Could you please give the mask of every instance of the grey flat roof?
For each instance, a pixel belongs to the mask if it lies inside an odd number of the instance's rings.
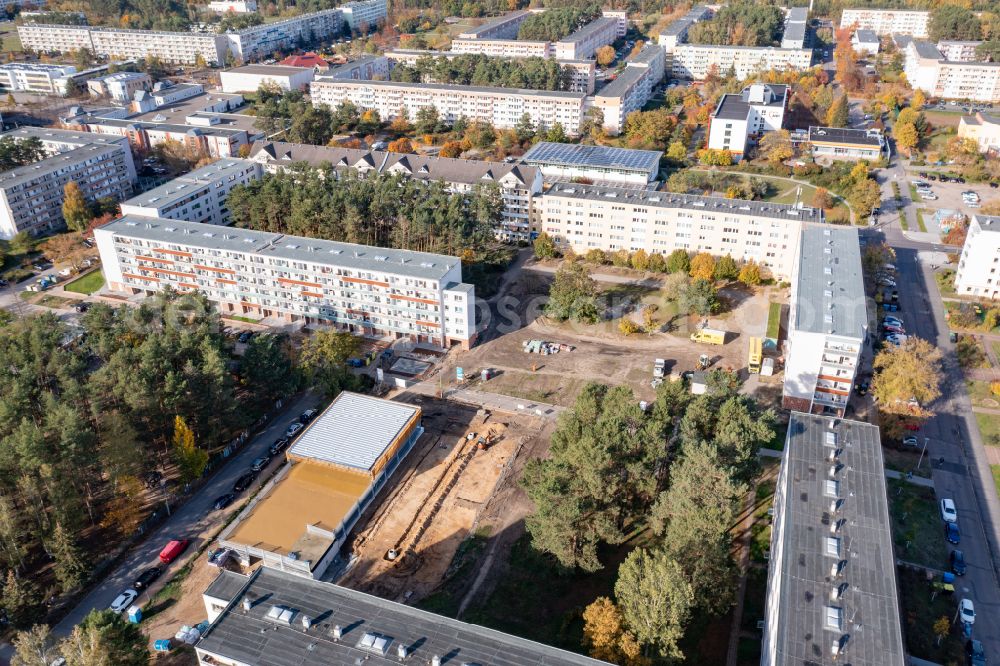
[[[133,127],[147,130],[162,131],[167,131],[175,133],[190,133],[194,135],[208,135],[231,136],[237,133],[248,133],[244,129],[221,127],[217,126],[207,126],[141,121],[129,118],[123,119],[91,117],[84,117],[80,122],[89,125],[116,127]]]
[[[31,164],[0,173],[0,187],[9,188],[23,183],[30,182],[38,178],[65,168],[83,163],[94,158],[99,155],[111,154],[115,151],[123,151],[128,149],[122,147],[102,143],[80,145],[72,149],[55,154]]]
[[[1000,216],[990,216],[977,214],[973,216],[979,223],[983,231],[1000,232]]]
[[[859,666],[902,666],[905,660],[882,453],[878,427],[866,423],[793,412],[789,424],[776,496],[781,498],[773,532],[783,543],[772,543],[767,605],[777,609],[765,631],[775,637],[773,665],[836,664],[830,651],[835,642],[841,646],[843,662]],[[830,576],[834,565],[841,569],[836,577]],[[835,461],[828,460],[832,451],[839,452]],[[838,502],[837,511],[831,511],[831,502]],[[831,599],[831,594],[841,590],[839,598]],[[831,530],[832,522],[840,528]]]
[[[197,645],[199,649],[246,664],[266,664],[270,666],[301,666],[305,664],[322,664],[326,666],[355,666],[360,663],[376,666],[400,665],[396,648],[401,645],[409,649],[406,663],[428,664],[436,654],[448,666],[458,666],[463,663],[487,666],[605,666],[604,662],[476,625],[463,622],[332,584],[308,579],[264,566],[252,575],[230,605],[206,631]],[[387,638],[384,655],[358,646],[366,632]],[[289,624],[280,624],[266,617],[275,605],[295,610]],[[303,629],[300,618],[305,615],[316,621],[308,632]],[[255,601],[249,612],[242,611],[242,601],[246,596]],[[341,626],[343,633],[340,641],[332,639],[333,626]]]
[[[793,205],[674,193],[663,191],[640,190],[600,185],[587,185],[576,183],[556,182],[546,191],[545,195],[558,195],[590,200],[613,201],[643,206],[652,206],[664,208],[673,208],[715,213],[747,215],[777,219],[796,220],[804,222],[823,222],[823,214],[821,210],[807,207],[798,208]]]
[[[559,43],[578,43],[588,38],[593,33],[603,29],[610,24],[617,23],[617,18],[602,16],[583,26],[569,35],[559,40]]]
[[[370,471],[377,461],[418,413],[418,408],[407,404],[360,394],[344,391],[306,429],[298,438],[289,450],[289,454],[364,471]]]
[[[807,21],[809,8],[807,7],[793,7],[788,10],[786,18],[786,23],[803,23]]]
[[[248,577],[226,569],[222,569],[217,576],[204,592],[205,595],[216,599],[223,600],[227,602],[235,597],[241,591],[248,581]]]
[[[328,76],[320,76],[315,79],[315,83],[330,83],[339,85],[392,88],[410,88],[416,90],[440,90],[458,93],[465,92],[477,92],[495,94],[503,96],[518,95],[526,95],[548,97],[557,97],[567,99],[582,100],[587,96],[583,93],[563,91],[536,90],[498,87],[468,86],[447,84],[425,83],[413,83],[390,81],[363,81],[347,79],[335,79]]]
[[[913,40],[912,36],[898,33],[893,33],[892,38],[897,48],[901,49],[905,49]]]
[[[802,231],[798,269],[793,290],[795,316],[794,329],[801,331],[864,338],[868,322],[868,313],[865,295],[858,233],[856,228],[843,226],[826,225],[822,226],[806,226]]]
[[[627,66],[613,81],[606,85],[596,93],[595,97],[624,97],[632,86],[640,79],[647,74],[649,68],[638,66]]]
[[[879,39],[875,32],[871,30],[860,29],[856,31],[855,35],[859,43],[879,43]]]
[[[253,165],[252,161],[232,158],[226,158],[195,170],[145,192],[124,202],[123,205],[161,208],[172,201],[186,196],[196,189],[207,185],[217,180],[224,179]]]
[[[938,60],[943,59],[943,56],[934,44],[925,40],[913,40],[912,43],[919,57]]]
[[[873,146],[877,147],[883,145],[883,140],[877,130],[866,130],[843,128],[809,126],[809,141],[818,141],[850,144],[864,146]]]
[[[720,100],[713,115],[713,118],[737,120],[746,120],[750,107],[749,103],[745,101],[740,94],[724,94]]]
[[[222,74],[243,74],[269,76],[291,76],[312,70],[312,68],[299,67],[282,65],[272,65],[250,64],[223,71]]]
[[[357,269],[435,280],[443,278],[452,268],[460,263],[457,257],[315,239],[208,224],[131,215],[126,215],[108,223],[101,228],[124,236],[202,248],[275,256],[304,262],[323,263]]]
[[[111,136],[82,131],[68,130],[28,126],[24,126],[1,134],[0,137],[11,137],[19,139],[23,139],[35,137],[43,141],[55,141],[80,145],[121,145],[125,137],[111,135]]]
[[[706,5],[696,5],[684,16],[670,23],[660,34],[667,35],[678,35],[703,17],[709,9]]]
[[[663,54],[663,48],[654,43],[648,43],[637,53],[626,59],[628,63],[649,64]],[[592,61],[584,61],[588,62]]]
[[[531,12],[526,9],[509,12],[489,20],[479,26],[464,30],[460,35],[477,35],[482,32],[485,32],[500,24],[506,23],[514,20],[526,18]]]
[[[546,142],[538,142],[521,158],[524,163],[542,166],[546,165],[563,166],[596,167],[635,172],[655,173],[659,170],[660,151],[627,149],[614,147]]]
[[[267,155],[266,163],[273,164],[304,162],[316,167],[327,161],[333,168],[371,168],[380,173],[389,173],[400,171],[415,179],[471,184],[500,181],[510,175],[526,186],[531,186],[538,172],[535,167],[522,164],[461,159],[325,146],[279,142],[259,142],[254,144],[250,156],[260,162],[261,152]]]
[[[806,24],[803,22],[796,22],[794,23],[785,23],[782,39],[793,39],[797,41],[805,40],[806,30]]]

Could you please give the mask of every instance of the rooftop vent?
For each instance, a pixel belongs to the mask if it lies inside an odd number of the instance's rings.
[[[826,480],[824,488],[826,495],[830,497],[839,497],[839,482],[836,480]]]
[[[343,633],[343,628],[339,625],[335,625],[332,630],[332,635],[335,640],[341,640]]]
[[[828,606],[825,609],[825,628],[840,631],[842,624],[842,609],[838,607]]]
[[[825,552],[827,556],[839,558],[840,556],[840,550],[841,540],[837,537],[825,537]]]
[[[407,646],[401,644],[397,645],[397,655],[398,659],[402,660],[406,659],[409,653]]]
[[[379,634],[374,632],[367,632],[363,634],[356,647],[363,650],[385,656],[388,654],[389,646],[391,642],[391,638]]]
[[[244,611],[249,612],[252,608],[252,601],[248,597],[244,597],[242,601],[242,607]]]
[[[295,613],[295,611],[287,607],[278,605],[273,605],[266,615],[267,619],[280,624],[290,625]]]
[[[307,615],[303,614],[301,618],[301,623],[304,630],[309,630],[312,625],[312,619]]]

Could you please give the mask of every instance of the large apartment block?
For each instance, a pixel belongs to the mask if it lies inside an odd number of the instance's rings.
[[[602,12],[602,16],[583,26],[571,34],[556,42],[516,40],[521,23],[533,12],[528,10],[510,13],[477,28],[460,34],[452,41],[451,50],[456,53],[476,53],[496,57],[554,57],[559,60],[584,60],[593,58],[597,49],[613,42],[626,34],[628,24],[626,12],[606,10]]]
[[[339,35],[343,29],[343,18],[339,7],[300,15],[272,23],[266,23],[221,35],[228,50],[237,60],[250,61],[268,57],[276,51],[285,50]]]
[[[34,63],[15,63],[0,64],[0,86],[8,91],[20,91],[62,95],[66,93],[68,82],[76,72],[76,68],[71,65],[58,65]]]
[[[363,110],[375,109],[383,120],[395,118],[403,110],[409,118],[415,118],[420,108],[435,106],[443,122],[452,123],[460,117],[473,121],[485,121],[498,128],[513,129],[524,115],[528,114],[535,126],[547,128],[559,123],[569,135],[579,134],[584,111],[585,94],[574,92],[526,90],[522,89],[396,82],[390,81],[357,81],[319,77],[312,83],[311,94],[314,106],[326,105],[333,109],[346,100]]]
[[[1000,102],[1000,62],[976,62],[947,60],[935,45],[925,40],[914,40],[906,46],[904,70],[908,81],[914,89],[920,89],[930,96],[948,99],[965,99],[986,102]]]
[[[864,422],[792,412],[775,490],[761,666],[788,666],[850,664],[854,666],[901,666],[909,662],[904,649],[882,447],[878,427]]]
[[[503,219],[495,231],[498,238],[505,240],[528,240],[530,236],[530,222],[533,198],[541,192],[543,180],[541,170],[530,165],[447,158],[355,149],[276,142],[256,143],[250,158],[270,173],[277,173],[294,164],[305,163],[313,167],[329,164],[339,172],[351,170],[363,177],[370,174],[402,175],[407,178],[444,182],[451,192],[462,193],[471,191],[476,185],[491,183],[499,187],[504,204]]]
[[[451,52],[458,54],[480,54],[492,57],[517,58],[537,57],[546,58],[553,56],[554,50],[551,42],[507,39],[460,39],[454,39],[451,45]]]
[[[811,49],[691,44],[680,44],[673,49],[671,60],[671,78],[690,80],[702,80],[711,72],[716,72],[721,76],[733,69],[738,79],[744,79],[756,73],[773,69],[778,70],[804,70],[811,66],[813,53]]]
[[[76,181],[88,202],[107,197],[122,199],[130,195],[137,176],[128,143],[123,139],[54,129],[25,127],[2,135],[18,141],[38,137],[48,156],[36,163],[16,168],[0,174],[0,238],[9,239],[23,230],[35,235],[64,227],[62,212],[64,186],[71,181]]]
[[[446,347],[455,344],[468,348],[476,341],[474,286],[462,283],[461,262],[457,257],[342,243],[182,221],[128,215],[95,230],[106,282],[110,290],[128,294],[152,294],[169,286],[179,291],[202,290],[222,313],[333,326],[355,334],[393,339],[405,338]]]
[[[557,59],[564,59],[568,60],[592,58],[598,48],[612,43],[625,34],[627,27],[627,20],[624,12],[613,12],[605,11],[601,17],[596,19],[554,44],[554,54]]]
[[[739,157],[743,156],[750,144],[765,133],[781,129],[788,101],[788,86],[779,84],[754,84],[744,89],[740,94],[724,94],[710,118],[708,146],[710,149],[729,150]]]
[[[810,226],[803,229],[792,288],[783,391],[783,406],[787,409],[842,417],[848,403],[867,335],[869,316],[862,271],[858,233],[854,227]]]
[[[780,280],[789,280],[792,275],[801,231],[805,223],[823,223],[823,211],[787,205],[680,194],[666,192],[560,182],[550,186],[536,202],[536,228],[550,235],[557,244],[583,254],[592,249],[636,251],[640,249],[666,255],[679,248],[692,253],[705,252],[718,256],[730,255],[738,261],[754,260]]]
[[[959,126],[957,136],[964,139],[969,139],[976,142],[979,152],[987,153],[993,155],[1000,153],[1000,117],[976,112],[974,116],[962,116]]]
[[[1000,296],[1000,216],[977,215],[972,217],[963,249],[959,260],[955,278],[955,287],[958,294],[983,298],[996,299]]]
[[[624,70],[610,83],[594,96],[592,105],[602,110],[605,130],[610,134],[619,134],[624,126],[625,120],[630,113],[641,110],[652,94],[653,89],[663,79],[665,64],[665,53],[659,46],[651,44],[646,46],[637,54],[629,59]]]
[[[886,35],[894,33],[910,35],[914,37],[923,38],[927,37],[928,22],[930,17],[930,11],[857,8],[843,10],[840,25],[841,29],[853,27],[857,29],[870,30],[879,35]]]
[[[377,29],[381,23],[386,20],[388,12],[388,0],[354,0],[339,7],[343,20],[352,32],[365,32]]]
[[[226,197],[235,186],[248,184],[261,178],[263,171],[260,164],[252,161],[239,159],[223,159],[181,176],[122,203],[121,208],[122,215],[129,215],[180,220],[218,225],[227,225],[231,223],[230,212],[226,206]]]

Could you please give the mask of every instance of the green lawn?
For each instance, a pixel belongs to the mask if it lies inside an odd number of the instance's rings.
[[[990,465],[994,481],[998,495],[1000,495],[1000,465]]]
[[[966,385],[969,396],[973,406],[980,407],[994,408],[995,409],[1000,408],[1000,397],[993,395],[989,382],[977,380],[967,380]]]
[[[934,277],[942,296],[953,296],[957,294],[954,284],[955,271],[950,269],[948,269],[934,272]]]
[[[924,213],[930,214],[930,211],[923,209],[918,208],[916,212],[918,226],[921,232],[927,232],[927,228],[924,219]]]
[[[895,545],[897,554],[901,559],[930,567],[939,568],[946,562],[948,552],[947,545],[942,532],[942,524],[935,495],[931,489],[911,484],[901,480],[888,480],[888,493]]]
[[[70,282],[65,285],[65,290],[71,292],[89,295],[98,291],[104,286],[104,278],[103,273],[99,268]]]
[[[782,303],[772,302],[769,306],[769,312],[766,333],[766,337],[770,339],[778,340],[780,332],[780,324],[782,307]]]
[[[907,651],[913,656],[939,664],[962,664],[963,639],[959,628],[953,624],[947,637],[938,645],[932,628],[935,622],[943,616],[951,620],[955,613],[956,601],[954,596],[940,593],[932,601],[932,590],[922,571],[915,570],[905,567],[899,567],[899,585]],[[943,539],[938,534],[938,540],[944,543]]]
[[[975,416],[981,435],[985,444],[993,446],[1000,446],[1000,416],[976,412]]]
[[[0,39],[2,39],[2,51],[7,52],[22,52],[23,48],[17,32],[16,25],[11,21],[0,23]]]

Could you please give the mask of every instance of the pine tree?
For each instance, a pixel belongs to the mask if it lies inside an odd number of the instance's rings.
[[[11,569],[8,574],[0,596],[3,608],[7,611],[8,617],[12,625],[17,628],[27,628],[39,620],[43,614],[41,594],[37,587],[29,580],[25,578],[18,578]]]
[[[63,528],[62,523],[57,523],[49,542],[48,547],[55,559],[55,573],[60,582],[63,592],[68,592],[81,586],[86,581],[88,568],[85,558],[70,532]]]

